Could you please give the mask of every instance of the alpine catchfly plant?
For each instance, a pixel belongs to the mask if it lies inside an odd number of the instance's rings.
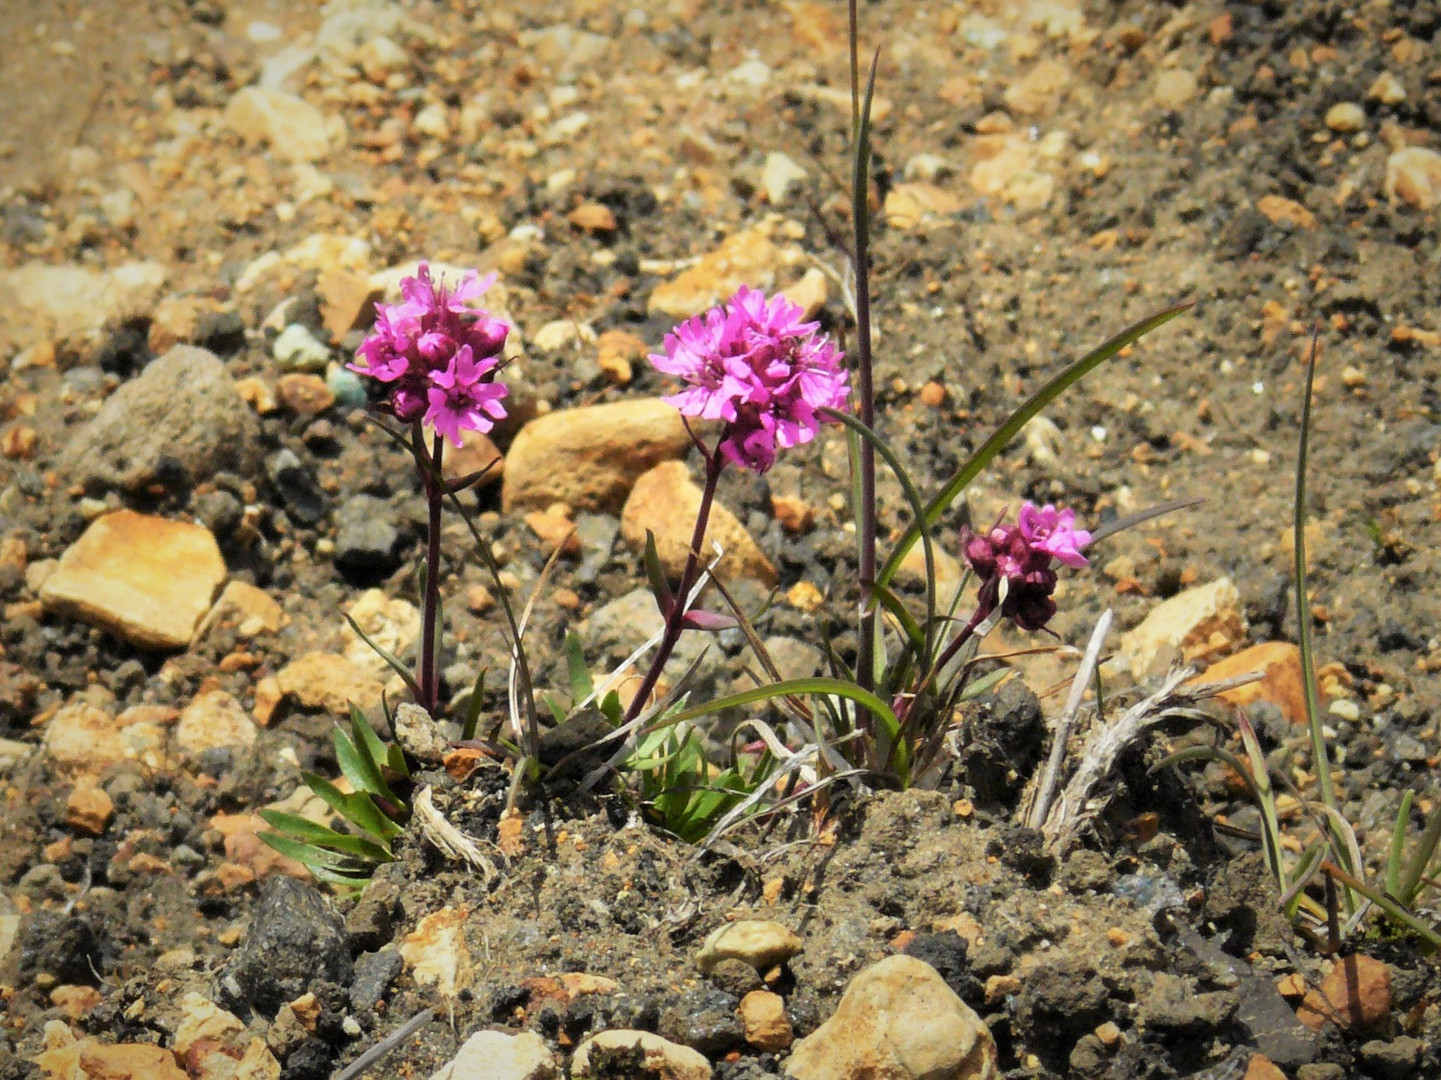
[[[768,299],[763,292],[742,285],[727,302],[681,323],[664,339],[664,351],[649,357],[657,371],[678,377],[686,386],[665,399],[688,418],[722,422],[721,436],[713,450],[692,433],[706,463],[706,477],[688,558],[675,595],[652,573],[659,601],[667,620],[654,658],[628,708],[627,721],[641,712],[684,629],[714,629],[730,623],[725,617],[691,610],[691,596],[700,574],[701,552],[718,481],[727,462],[763,475],[774,465],[778,451],[813,440],[826,419],[821,410],[842,410],[848,397],[848,374],[841,365],[843,354],[815,323],[804,321],[804,310],[781,295]],[[655,543],[648,537],[648,563]]]
[[[453,290],[432,278],[429,263],[420,262],[416,275],[401,280],[401,304],[378,304],[374,330],[361,345],[350,369],[382,383],[388,388],[375,410],[395,417],[410,428],[408,444],[417,466],[428,507],[428,540],[423,583],[422,647],[415,674],[407,680],[418,704],[433,714],[438,706],[439,683],[436,642],[438,630],[441,515],[445,499],[480,479],[478,475],[447,483],[441,474],[445,440],[461,447],[463,430],[486,432],[507,415],[502,403],[508,388],[497,379],[510,324],[469,304],[482,296],[495,281],[495,274],[480,279],[474,270],[467,271]]]
[[[986,618],[999,606],[1002,615],[1029,632],[1044,629],[1058,609],[1052,596],[1058,580],[1053,563],[1078,568],[1088,565],[1080,550],[1091,542],[1091,533],[1074,528],[1075,514],[1071,509],[1060,510],[1049,504],[1039,508],[1028,502],[1023,505],[1014,526],[998,525],[982,535],[963,528],[961,538],[963,554],[980,582],[976,614],[977,621]]]

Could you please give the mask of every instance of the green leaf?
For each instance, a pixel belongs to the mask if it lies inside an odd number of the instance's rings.
[[[341,833],[298,816],[274,810],[264,809],[257,812],[265,821],[280,832],[303,843],[335,850],[376,863],[392,861],[393,856],[389,848],[362,837]]]
[[[404,805],[402,801],[388,787],[375,760],[370,756],[368,744],[362,738],[359,744],[341,728],[337,727],[332,735],[338,763],[344,776],[358,792],[377,796],[393,804]],[[362,718],[361,723],[367,728]]]
[[[573,631],[567,630],[564,641],[569,681],[571,686],[573,703],[577,703],[590,696],[593,690],[593,682],[585,659],[583,647],[579,638]]]
[[[1136,323],[1109,339],[1053,377],[1012,414],[948,481],[928,505],[922,520],[933,527],[955,500],[1016,436],[1025,424],[1091,371],[1143,336],[1167,322],[1192,306],[1191,301],[1173,305]],[[913,522],[896,545],[878,576],[878,584],[888,584],[898,569],[901,561],[920,536],[919,522]]]
[[[319,866],[340,872],[369,873],[369,868],[364,861],[357,861],[355,856],[339,852],[326,850],[279,833],[262,833],[260,838],[275,850],[311,868]]]
[[[1401,870],[1404,854],[1404,845],[1409,817],[1415,794],[1414,789],[1407,789],[1403,794],[1394,825],[1386,872],[1386,890],[1398,899],[1402,899],[1401,880]],[[1402,901],[1410,907],[1410,900]]]
[[[655,537],[652,531],[647,529],[643,561],[650,587],[661,613],[668,617],[676,602],[659,557]]]
[[[1435,807],[1432,811],[1425,828],[1402,873],[1396,895],[1408,907],[1415,902],[1424,884],[1423,879],[1426,870],[1441,843],[1441,807]]]
[[[469,697],[466,703],[462,720],[462,741],[468,741],[474,739],[483,706],[484,688],[487,669],[481,668],[478,672]]]
[[[404,829],[381,812],[368,795],[361,792],[345,794],[328,781],[312,773],[302,772],[302,779],[312,791],[345,820],[367,833],[387,841],[399,835]]]
[[[399,658],[372,639],[349,614],[343,612],[344,617],[351,628],[383,661],[397,673],[414,696],[419,699],[420,689],[413,673]]]

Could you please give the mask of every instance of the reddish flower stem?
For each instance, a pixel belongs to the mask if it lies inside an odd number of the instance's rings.
[[[418,663],[417,682],[420,688],[418,704],[434,716],[438,706],[438,665],[437,650],[441,548],[441,520],[445,494],[441,475],[444,441],[437,432],[427,462],[424,458],[425,452],[423,433],[417,423],[414,434],[416,455],[424,463],[421,470],[424,491],[428,508],[428,528],[425,583],[422,620],[422,646]]]
[[[627,723],[640,714],[657,683],[661,673],[684,629],[683,620],[689,609],[689,596],[698,579],[701,565],[701,553],[718,482],[725,460],[719,451],[706,454],[706,477],[686,565],[670,611],[666,613],[666,620],[662,637],[653,660],[626,711],[624,719]]]

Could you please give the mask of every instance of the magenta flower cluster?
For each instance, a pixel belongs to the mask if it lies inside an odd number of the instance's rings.
[[[1057,610],[1052,594],[1058,581],[1053,562],[1079,568],[1088,564],[1081,550],[1091,542],[1091,533],[1075,528],[1075,512],[1070,509],[1059,510],[1051,504],[1039,508],[1028,502],[1022,506],[1015,526],[998,525],[982,535],[965,528],[961,538],[964,556],[980,580],[977,617],[986,618],[1000,602],[1001,613],[1029,632],[1044,628]],[[1004,601],[1000,596],[1001,580],[1007,581]]]
[[[480,280],[472,269],[452,292],[432,280],[428,263],[420,262],[416,276],[401,280],[402,303],[378,306],[375,327],[356,352],[362,363],[348,365],[349,369],[391,385],[386,407],[400,420],[410,423],[420,420],[459,447],[463,430],[488,431],[507,414],[501,402],[508,388],[496,380],[500,355],[510,328],[506,322],[465,304],[480,297],[494,282],[495,274]]]
[[[842,409],[846,403],[848,374],[840,365],[842,354],[828,337],[818,334],[819,323],[802,321],[803,310],[780,295],[768,301],[762,292],[742,286],[728,302],[682,323],[664,339],[664,353],[651,355],[651,363],[661,372],[679,377],[688,385],[680,393],[664,398],[686,416],[725,422],[719,450],[729,461],[762,474],[771,468],[778,450],[812,440],[819,430],[821,408]]]

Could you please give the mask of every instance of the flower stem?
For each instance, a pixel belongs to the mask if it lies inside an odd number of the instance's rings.
[[[644,708],[683,630],[683,620],[689,609],[689,597],[698,579],[701,565],[701,553],[718,482],[725,458],[717,451],[706,455],[706,476],[687,561],[671,610],[667,612],[663,633],[653,660],[625,713],[624,722],[632,721]]]
[[[445,494],[441,475],[444,441],[438,433],[434,436],[426,467],[422,469],[422,479],[428,510],[428,529],[422,623],[422,643],[417,679],[420,689],[419,705],[434,715],[438,705],[438,666],[437,649],[441,547],[441,519]],[[417,457],[426,455],[423,432],[417,423],[414,434]]]

